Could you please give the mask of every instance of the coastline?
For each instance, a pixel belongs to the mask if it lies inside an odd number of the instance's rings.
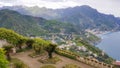
[[[106,50],[108,55],[109,52],[109,56],[112,55],[110,56],[116,60],[116,61],[120,61],[119,55],[113,53],[112,51],[116,52],[119,51],[119,48],[120,46],[118,46],[119,42],[119,39],[120,35],[119,37],[120,31],[113,31],[104,33],[96,35],[101,38],[101,42],[100,42],[96,45],[94,45],[102,50]],[[107,39],[107,43],[106,41],[105,43],[106,40],[104,42],[103,44],[102,40],[106,39]],[[113,40],[115,40],[118,39],[116,43],[116,41]],[[101,43],[102,41],[102,45]],[[108,48],[109,46],[110,48]],[[106,37],[107,37],[108,38],[106,38]],[[112,44],[112,42],[113,42],[113,43]],[[100,44],[100,45],[99,46],[99,44]],[[106,46],[103,46],[104,45]],[[112,47],[110,47],[110,46],[111,46]],[[116,50],[117,50],[118,51],[116,51]],[[111,54],[110,55],[110,53],[111,53]]]

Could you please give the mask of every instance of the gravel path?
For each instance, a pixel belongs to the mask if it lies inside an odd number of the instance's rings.
[[[43,64],[37,61],[39,58],[40,60],[40,57],[36,58],[32,58],[28,56],[28,55],[33,52],[30,51],[26,51],[28,52],[22,52],[17,54],[12,57],[17,58],[21,60],[31,68],[39,68],[44,65],[46,64]],[[57,67],[55,68],[61,68],[67,64],[75,64],[81,67],[82,68],[94,68],[90,66],[85,64],[71,59],[70,59],[62,56],[56,55],[62,59],[62,62],[60,62],[56,64],[51,64]]]

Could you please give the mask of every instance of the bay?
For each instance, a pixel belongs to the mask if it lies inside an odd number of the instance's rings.
[[[110,33],[99,35],[102,39],[102,41],[96,46],[101,49],[110,56],[115,59],[120,61],[120,32],[112,32],[114,33]]]

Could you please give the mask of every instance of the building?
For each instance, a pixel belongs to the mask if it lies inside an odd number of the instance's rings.
[[[120,68],[120,61],[117,61],[113,63],[115,66],[115,68]]]

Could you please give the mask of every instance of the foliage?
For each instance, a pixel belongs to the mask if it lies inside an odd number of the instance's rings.
[[[103,14],[98,15],[96,14],[100,14],[96,11],[94,11],[96,17],[92,16],[88,11],[81,10],[81,14],[77,10],[75,7],[76,10],[75,11],[76,13],[71,14],[71,11],[67,12],[69,13],[62,14],[66,16],[60,19],[63,21],[63,18],[65,23],[64,23],[53,20],[46,20],[42,18],[38,17],[34,17],[25,15],[21,15],[20,13],[10,10],[1,10],[0,13],[0,27],[6,27],[4,28],[0,28],[0,39],[5,40],[10,43],[14,45],[15,45],[21,49],[21,47],[26,41],[25,37],[22,36],[14,32],[15,31],[4,29],[7,28],[12,29],[19,33],[23,35],[29,36],[34,35],[34,36],[47,35],[50,33],[58,33],[58,34],[62,32],[66,34],[71,34],[72,32],[75,36],[76,35],[80,34],[81,36],[86,38],[84,29],[91,28],[91,29],[96,28],[94,29],[99,28],[99,30],[111,30],[115,27],[116,29],[116,24],[113,23],[118,21],[112,16],[106,16],[105,14],[105,18]],[[45,41],[34,42],[35,47],[34,49],[38,51],[35,52],[42,52],[40,51],[44,49],[49,53],[49,57],[52,52],[52,47],[49,47],[49,44],[52,45]],[[91,51],[92,51],[98,55],[100,55],[101,51],[97,48],[91,45],[87,42],[85,40],[81,42],[85,47]],[[88,39],[88,41],[95,41],[99,39],[90,34],[91,35]],[[30,40],[30,46],[33,44],[32,40],[31,42]],[[87,10],[92,8],[86,7],[84,7],[88,9]],[[94,22],[92,21],[90,20],[94,20]],[[90,13],[94,14],[93,12]],[[84,14],[84,15],[80,15],[82,14]],[[80,43],[79,45],[81,45]],[[71,9],[72,11],[72,8]],[[66,23],[67,22],[69,23]],[[51,27],[52,26],[54,27]]]
[[[11,50],[13,47],[13,45],[9,45],[11,44],[7,45],[3,46],[3,47],[7,52],[11,52]]]
[[[68,64],[63,67],[64,68],[80,68],[80,67],[74,64]]]
[[[88,33],[89,36],[86,38],[83,39],[87,41],[90,43],[92,42],[92,45],[94,45],[98,44],[101,40],[100,38],[95,35],[91,33]],[[86,34],[86,36],[87,36],[87,35]]]
[[[6,58],[5,57],[5,52],[1,47],[0,49],[0,68],[8,68],[8,62]]]
[[[26,43],[27,39],[26,38],[23,38],[19,39],[19,40],[17,44],[16,43],[17,46],[15,47],[19,47],[17,48],[22,49],[22,45],[23,47]]]
[[[96,58],[100,61],[110,64],[115,60],[113,59],[106,54],[104,56],[100,55],[102,54],[102,51],[98,48],[94,46],[89,44],[89,43],[84,40],[79,41],[88,49],[99,56]]]
[[[27,39],[26,43],[27,47],[31,49],[33,44],[35,41],[32,39]]]
[[[12,45],[6,45],[2,47],[5,49],[7,58],[10,62],[11,58],[10,54],[13,47]]]
[[[56,50],[54,49],[58,46],[55,44],[53,44],[48,41],[46,41],[40,38],[36,38],[34,39],[35,43],[33,45],[33,49],[34,49],[36,54],[40,54],[40,53],[44,52],[44,50],[48,52],[49,59],[50,58],[52,58],[52,53]]]
[[[53,20],[47,20],[40,17],[34,17],[26,15],[23,15],[15,11],[4,9],[5,10],[1,10],[0,13],[0,27],[2,27],[14,30],[19,33],[23,35],[28,36],[34,35],[35,36],[48,35],[48,33],[60,33],[62,28],[63,29],[64,29],[66,33],[75,32],[79,32],[75,29],[74,25],[70,24],[68,24],[60,22]],[[51,27],[52,26],[54,27]]]
[[[39,18],[40,21],[37,20],[37,18],[31,16],[23,15],[15,11],[4,9],[6,10],[1,10],[0,13],[0,27],[3,27],[14,30],[19,33],[23,35],[27,35],[25,36],[30,35],[40,35],[45,32],[41,27],[40,29],[40,25],[39,27],[38,22],[40,22],[45,19]]]
[[[78,24],[76,26],[75,24],[77,23],[66,23],[66,20],[65,22],[61,22],[54,20],[47,20],[40,17],[34,17],[26,15],[22,15],[19,13],[15,11],[4,9],[5,10],[1,10],[0,13],[0,27],[2,27],[14,30],[15,31],[20,34],[27,36],[42,36],[47,35],[45,36],[49,37],[49,35],[54,34],[60,34],[62,32],[66,34],[82,35],[84,35],[80,37],[84,37],[83,36],[86,38],[87,37],[83,34],[86,33],[81,26],[81,29]],[[90,40],[91,42],[91,39]]]
[[[33,46],[33,48],[36,54],[40,54],[43,53],[43,45],[36,43],[34,43]]]
[[[20,60],[16,58],[13,58],[11,62],[12,63],[13,63],[12,67],[13,65],[13,68],[30,68]]]
[[[58,54],[72,59],[76,59],[76,55],[77,57],[78,55],[70,51],[58,49],[58,48],[54,51]]]
[[[47,58],[43,60],[44,59],[39,59],[38,61],[45,64],[55,64],[60,61],[63,61],[58,57],[56,56],[52,58],[51,59]]]
[[[40,38],[36,38],[34,39],[35,43],[33,43],[33,49],[34,49],[36,54],[39,54],[44,52],[44,48],[49,45],[49,42],[46,41]]]
[[[40,68],[57,68],[55,66],[51,65],[45,65]]]
[[[94,46],[89,44],[87,41],[83,40],[79,41],[88,49],[94,53],[98,54],[97,55],[101,54],[101,50],[98,48]]]
[[[25,39],[24,38],[23,36],[18,34],[11,30],[3,28],[0,28],[0,39],[5,40],[9,43],[14,44],[14,45],[18,44],[21,39]]]
[[[118,27],[120,19],[115,17],[112,15],[107,15],[99,12],[95,9],[94,9],[89,6],[83,5],[85,6],[79,6],[71,8],[61,9],[57,10],[53,10],[45,8],[31,7],[29,7],[19,8],[23,10],[21,11],[18,10],[19,7],[15,7],[13,8],[17,8],[16,11],[22,12],[20,13],[27,15],[25,14],[39,17],[42,17],[46,19],[52,19],[61,21],[71,23],[75,25],[75,27],[78,27],[80,29],[98,29],[103,31],[106,30],[110,30],[110,31],[114,29],[116,29],[116,27]],[[12,9],[12,7],[10,8],[8,9]]]
[[[107,58],[106,60],[105,58],[105,63],[110,64],[112,64],[114,60],[111,58]]]
[[[57,46],[56,44],[49,44],[49,45],[45,47],[45,49],[48,53],[49,58],[52,58],[53,57],[52,54],[55,50]]]
[[[29,56],[33,58],[39,57],[45,55],[46,53],[45,52],[37,54],[35,53],[37,52],[34,52],[28,55]]]

